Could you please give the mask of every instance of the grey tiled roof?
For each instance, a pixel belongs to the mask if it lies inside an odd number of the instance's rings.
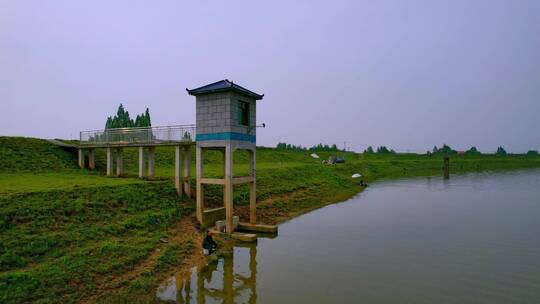
[[[234,91],[246,95],[255,99],[255,100],[259,100],[263,98],[264,94],[261,95],[251,91],[226,79],[220,81],[203,86],[198,88],[192,89],[186,89],[189,94],[194,96],[212,93],[222,92],[229,91]]]

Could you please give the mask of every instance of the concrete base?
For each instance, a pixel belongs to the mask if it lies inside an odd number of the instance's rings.
[[[257,241],[257,236],[256,234],[252,234],[239,232],[235,232],[229,235],[229,234],[221,232],[215,229],[209,229],[212,233],[214,235],[218,237],[224,237],[229,236],[233,239],[237,241],[244,242],[252,243]]]
[[[276,225],[253,224],[252,224],[239,222],[238,229],[242,231],[256,232],[273,234],[278,232],[278,226]]]
[[[203,212],[202,225],[206,227],[214,227],[216,222],[217,221],[225,219],[226,216],[225,211],[225,207],[220,207],[218,208],[210,209],[206,210]]]
[[[257,240],[257,235],[255,234],[251,234],[238,232],[234,232],[231,236],[232,236],[232,238],[238,241],[245,242],[256,242]]]

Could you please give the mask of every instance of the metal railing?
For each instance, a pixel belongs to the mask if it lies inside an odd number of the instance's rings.
[[[149,144],[164,144],[178,142],[190,142],[195,140],[195,125],[178,125],[174,126],[143,127],[135,128],[120,128],[101,130],[80,131],[80,145],[126,145]]]

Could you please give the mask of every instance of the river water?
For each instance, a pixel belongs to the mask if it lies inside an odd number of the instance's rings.
[[[448,181],[437,177],[377,182],[356,197],[345,202],[328,206],[279,225],[279,236],[273,239],[260,238],[257,245],[238,246],[214,263],[186,273],[179,273],[167,280],[156,292],[159,299],[181,303],[519,303],[540,303],[540,170],[503,173],[482,173],[452,176]]]

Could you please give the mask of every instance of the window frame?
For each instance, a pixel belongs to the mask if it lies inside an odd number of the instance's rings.
[[[239,100],[238,99],[238,104],[239,114],[238,121],[239,125],[249,127],[250,121],[250,103],[245,101]]]

